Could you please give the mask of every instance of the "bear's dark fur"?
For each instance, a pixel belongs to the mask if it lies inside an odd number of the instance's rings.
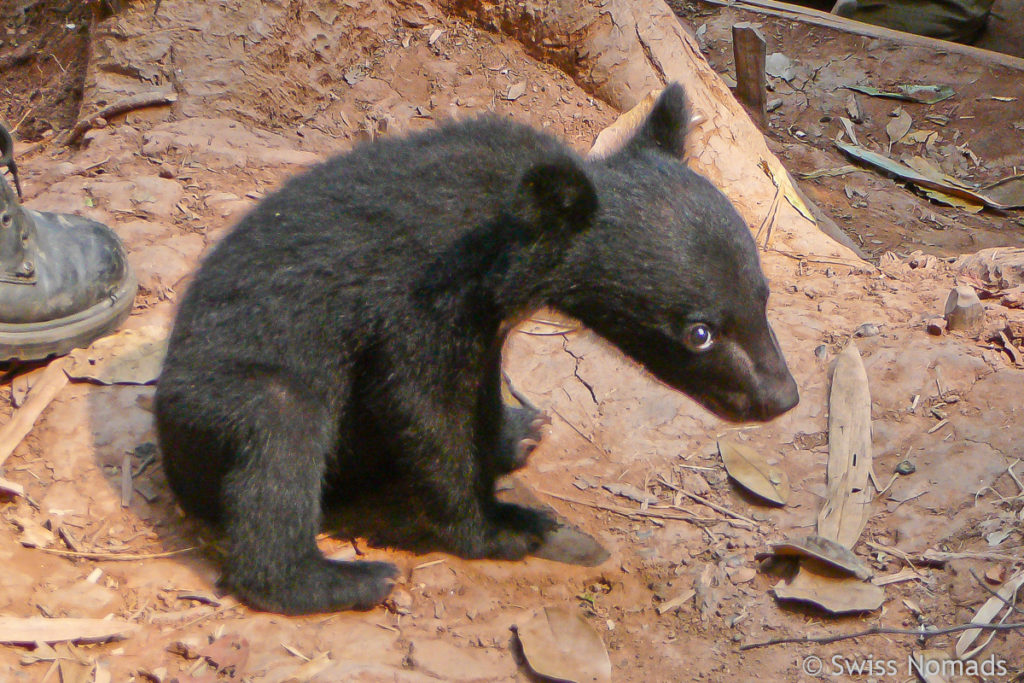
[[[544,304],[579,318],[665,381],[727,419],[769,419],[796,404],[796,387],[764,316],[768,291],[749,230],[723,195],[679,161],[688,117],[681,87],[668,87],[641,129],[624,149],[606,159],[584,162],[555,138],[494,117],[446,125],[430,132],[364,145],[292,179],[260,203],[207,257],[181,304],[156,396],[158,432],[168,480],[187,512],[224,525],[229,542],[223,581],[249,604],[265,610],[302,613],[374,606],[387,594],[397,570],[384,562],[329,562],[316,547],[324,496],[342,500],[361,491],[400,486],[408,519],[439,547],[468,558],[521,558],[535,548],[553,523],[543,513],[495,500],[494,479],[524,462],[516,441],[532,437],[538,416],[530,407],[511,413],[501,402],[501,347],[510,323]]]

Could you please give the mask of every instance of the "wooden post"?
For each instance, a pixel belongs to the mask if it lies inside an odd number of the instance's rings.
[[[748,21],[733,25],[733,44],[737,86],[736,95],[740,102],[744,104],[762,129],[767,128],[765,63],[766,55],[766,41],[759,31]]]

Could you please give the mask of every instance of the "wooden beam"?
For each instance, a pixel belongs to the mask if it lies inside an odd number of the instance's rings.
[[[972,46],[904,32],[864,23],[812,9],[773,0],[698,0],[701,3],[731,8],[790,19],[858,35],[889,40],[908,46],[920,47],[938,52],[962,54],[991,64],[995,64],[1024,72],[1024,59]]]

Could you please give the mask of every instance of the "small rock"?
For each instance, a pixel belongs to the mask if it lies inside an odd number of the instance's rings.
[[[914,473],[916,470],[916,465],[912,462],[908,460],[903,460],[896,466],[895,470],[898,474],[903,475],[908,475]]]
[[[854,333],[854,337],[871,337],[879,335],[879,327],[872,323],[864,323],[857,328]]]
[[[943,318],[932,318],[926,321],[926,330],[930,335],[941,336],[944,332],[946,328],[946,320]]]
[[[945,304],[944,315],[949,330],[970,330],[979,326],[983,320],[984,310],[980,300],[972,287],[966,286],[959,286],[952,289]]]
[[[828,350],[826,345],[822,344],[815,348],[814,353],[815,357],[821,360],[825,360],[828,354]]]

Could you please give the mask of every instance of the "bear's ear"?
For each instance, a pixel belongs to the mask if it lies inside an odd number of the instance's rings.
[[[682,158],[685,145],[684,142],[689,122],[689,115],[683,87],[678,83],[671,83],[661,94],[642,125],[628,145],[635,148],[654,148],[677,158]]]
[[[556,155],[535,163],[521,177],[519,188],[520,201],[525,202],[535,224],[550,227],[554,224],[573,231],[581,229],[588,225],[597,208],[597,194],[593,183],[580,162],[568,155]]]

